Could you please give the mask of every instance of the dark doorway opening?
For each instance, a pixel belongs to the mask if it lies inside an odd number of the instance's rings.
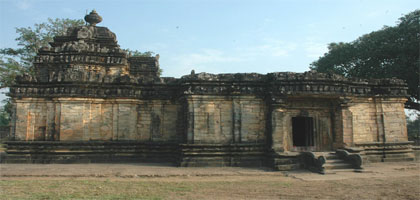
[[[313,122],[313,118],[311,117],[293,117],[292,120],[292,124],[293,142],[293,146],[302,147],[314,146],[314,139]]]

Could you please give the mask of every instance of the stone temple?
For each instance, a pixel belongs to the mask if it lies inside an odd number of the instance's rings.
[[[223,74],[192,73],[179,78],[159,77],[159,57],[138,57],[129,55],[119,47],[115,34],[105,27],[95,26],[103,19],[93,10],[85,19],[90,24],[69,29],[65,35],[55,37],[48,47],[41,48],[33,63],[34,74],[19,76],[9,92],[14,104],[10,138],[2,162],[58,163],[81,162],[160,162],[171,163],[177,166],[266,166],[281,170],[286,170],[305,167],[321,170],[325,167],[349,167],[360,168],[362,162],[413,160],[413,152],[407,134],[404,107],[407,97],[407,86],[404,81],[396,79],[352,79],[333,74],[325,74],[312,71],[303,73],[277,72],[265,74],[249,73]]]

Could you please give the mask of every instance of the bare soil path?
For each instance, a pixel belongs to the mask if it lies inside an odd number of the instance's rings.
[[[0,164],[0,199],[358,199],[420,199],[420,162],[403,162],[401,163],[375,163],[365,166],[365,171],[361,173],[346,171],[340,171],[323,175],[312,173],[307,171],[277,172],[262,168],[235,168],[231,167],[213,168],[180,168],[167,165],[145,164]]]

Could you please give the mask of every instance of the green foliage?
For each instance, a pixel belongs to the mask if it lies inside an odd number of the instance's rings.
[[[390,78],[394,77],[405,80],[408,85],[408,91],[410,98],[406,106],[408,108],[420,110],[419,74],[420,62],[419,58],[420,30],[420,10],[416,10],[400,18],[396,26],[390,27],[386,26],[380,30],[364,35],[352,42],[348,43],[333,43],[329,44],[327,53],[311,64],[311,68],[319,72],[340,74],[347,77],[374,78]]]
[[[10,86],[13,82],[14,81],[16,76],[22,74],[26,72],[28,73],[30,72],[30,68],[19,62],[14,58],[1,55],[3,53],[2,50],[4,49],[0,50],[0,88],[4,88]]]
[[[420,142],[420,116],[417,116],[417,118],[413,120],[407,117],[407,131],[408,139],[412,141],[415,141]]]
[[[141,52],[137,50],[124,49],[128,52],[128,54],[134,57],[150,57],[155,56],[155,53],[151,51]]]
[[[12,112],[12,105],[10,101],[10,99],[6,99],[1,103],[4,103],[4,106],[0,108],[0,126],[8,126],[10,121],[10,117]]]
[[[16,32],[19,36],[15,39],[17,42],[18,48],[6,48],[0,49],[0,88],[8,87],[13,84],[13,82],[16,76],[25,73],[31,73],[30,69],[32,62],[38,51],[41,47],[49,45],[49,42],[53,42],[53,37],[57,35],[64,35],[67,29],[71,27],[80,26],[84,24],[83,20],[63,19],[48,19],[48,21],[40,24],[35,24],[34,27],[20,28],[16,28]]]

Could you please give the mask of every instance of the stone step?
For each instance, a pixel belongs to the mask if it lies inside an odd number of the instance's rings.
[[[325,170],[336,169],[351,169],[353,168],[351,164],[343,163],[330,163],[328,164],[324,164],[323,166]]]
[[[414,157],[414,154],[412,153],[405,153],[403,154],[386,154],[385,157],[388,158],[394,158],[409,157]]]
[[[237,166],[241,167],[246,166],[259,167],[263,166],[266,161],[266,158],[261,156],[222,156],[213,155],[209,156],[181,156],[178,163],[180,167],[201,167],[210,166],[214,167]]]
[[[382,161],[385,162],[398,162],[409,161],[413,161],[416,159],[413,157],[409,157],[401,156],[403,157],[399,157],[383,158]]]
[[[103,163],[112,162],[121,163],[128,162],[126,163],[139,162],[159,162],[176,161],[176,157],[171,154],[166,155],[162,155],[162,157],[157,157],[152,155],[136,154],[78,154],[72,155],[42,154],[2,154],[0,161],[2,163]]]
[[[328,154],[324,155],[324,156],[327,160],[331,160],[340,159],[335,153],[332,153]]]
[[[274,165],[279,165],[290,164],[294,164],[298,163],[298,160],[296,159],[279,159],[275,158],[274,161]]]
[[[27,164],[34,163],[30,161],[32,160],[22,159],[6,159],[8,160],[1,161],[1,163],[5,163],[16,164]]]
[[[344,160],[340,159],[328,159],[327,158],[326,163],[346,163]]]
[[[362,169],[357,169],[345,168],[343,169],[331,169],[326,171],[325,174],[336,174],[342,172],[350,172],[365,173],[366,171]]]
[[[274,166],[274,170],[279,171],[286,171],[298,169],[300,168],[300,164],[296,163],[297,164],[288,164],[276,165]]]

